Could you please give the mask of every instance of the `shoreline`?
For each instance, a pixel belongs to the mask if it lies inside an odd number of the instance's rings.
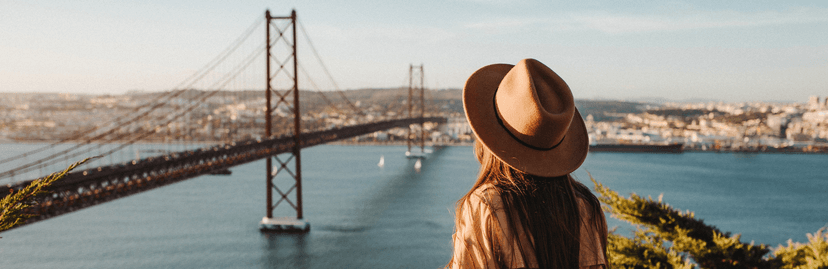
[[[381,146],[405,146],[407,141],[358,141],[358,142],[343,140],[329,142],[324,144],[329,145],[358,145]],[[215,145],[220,144],[231,143],[233,142],[219,141],[199,141],[176,143],[166,143],[162,141],[141,141],[133,143],[138,145],[157,144],[182,145],[195,145],[199,144],[208,145]],[[0,144],[50,144],[58,142],[60,140],[16,140],[8,139],[6,140],[0,140]],[[473,146],[474,142],[458,142],[436,143],[426,141],[425,146]],[[84,141],[67,141],[66,144],[74,143],[79,144]],[[118,143],[105,143],[108,144],[120,144]],[[412,146],[416,144],[413,142]]]
[[[754,151],[732,150],[711,150],[689,149],[685,149],[684,152],[691,153],[728,153],[749,155],[752,154],[789,154],[802,155],[800,154],[809,155],[824,155],[828,154],[828,151]]]
[[[802,148],[794,148],[782,149],[770,148],[773,150],[763,149],[753,149],[749,150],[741,149],[709,149],[705,150],[697,148],[689,148],[685,147],[681,153],[666,153],[669,154],[694,153],[724,153],[743,154],[747,155],[752,154],[780,154],[813,155],[828,154],[828,150],[811,150],[807,151]],[[403,146],[407,145],[406,141],[353,141],[342,140],[326,143],[326,145],[355,146]],[[6,139],[0,140],[0,144],[49,144],[59,142],[56,140],[19,140]],[[427,147],[473,146],[475,142],[456,142],[440,143],[426,142]],[[223,141],[196,141],[198,142],[170,143],[170,145],[192,145],[201,144],[205,146],[220,144],[226,143]],[[629,153],[665,153],[657,151],[643,151],[639,152],[625,151],[590,151],[590,152]],[[134,143],[138,145],[157,144],[166,144],[162,142],[143,141]],[[416,147],[416,143],[412,143],[412,147]],[[621,146],[626,144],[617,144]]]
[[[341,141],[337,141],[326,143],[328,145],[341,145],[374,146],[406,146],[408,142],[404,141],[361,141],[357,142],[351,141]],[[458,142],[440,143],[426,142],[424,146],[435,147],[458,146],[473,146],[474,142]],[[417,143],[412,143],[412,147],[419,146],[415,144]]]

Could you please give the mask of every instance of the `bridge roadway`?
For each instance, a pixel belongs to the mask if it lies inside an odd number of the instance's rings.
[[[37,197],[37,204],[28,209],[38,216],[27,220],[27,224],[68,213],[105,202],[199,176],[225,170],[234,166],[292,151],[294,140],[292,135],[262,140],[239,141],[227,145],[204,148],[192,151],[177,152],[162,156],[151,157],[124,164],[116,164],[72,172],[49,187],[51,194]],[[330,129],[302,134],[300,147],[304,148],[396,127],[404,127],[419,122],[420,118],[405,118]],[[31,181],[27,181],[10,186],[0,186],[0,194],[8,194],[11,189],[20,190]],[[425,122],[445,123],[447,119],[440,117],[423,118]]]

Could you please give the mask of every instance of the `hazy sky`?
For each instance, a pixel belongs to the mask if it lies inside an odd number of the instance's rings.
[[[828,1],[625,1],[531,1],[465,0],[423,1],[129,1],[0,1],[0,92],[122,93],[134,89],[152,91],[169,90],[221,52],[269,8],[274,15],[288,15],[293,7],[330,71],[343,89],[403,86],[410,64],[424,64],[428,87],[462,88],[466,78],[476,69],[492,63],[514,63],[524,58],[535,58],[551,67],[570,85],[576,98],[636,99],[643,98],[693,99],[698,98],[732,101],[787,100],[805,102],[810,95],[828,96]]]

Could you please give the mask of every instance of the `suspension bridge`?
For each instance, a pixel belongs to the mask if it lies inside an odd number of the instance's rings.
[[[49,187],[50,194],[38,196],[36,205],[28,210],[37,216],[28,220],[26,224],[44,220],[109,201],[207,174],[226,172],[231,167],[266,158],[262,187],[267,189],[265,211],[260,227],[265,232],[308,232],[309,224],[303,219],[301,149],[312,146],[396,128],[405,128],[409,152],[413,144],[419,144],[421,152],[425,142],[425,123],[444,124],[447,119],[426,112],[423,66],[410,66],[408,74],[408,97],[401,96],[403,106],[386,105],[367,107],[350,101],[336,83],[293,10],[289,16],[272,16],[267,10],[264,17],[256,21],[223,52],[172,90],[157,94],[142,103],[129,106],[106,122],[76,132],[53,143],[23,153],[2,157],[0,164],[12,168],[0,170],[0,195],[4,196],[19,190],[31,182],[33,174],[63,170],[66,161],[95,156],[101,157],[79,167]],[[319,72],[311,73],[299,60],[297,35],[301,32],[318,64]],[[148,156],[140,156],[137,150],[134,158],[123,158],[135,147],[159,142],[166,144]],[[311,74],[325,74],[334,90],[323,92]],[[320,100],[322,104],[312,103],[310,96]],[[300,88],[300,82],[311,87]],[[258,30],[264,24],[264,33]]]

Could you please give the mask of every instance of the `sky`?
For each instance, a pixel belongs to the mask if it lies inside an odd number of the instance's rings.
[[[168,91],[210,61],[269,10],[274,16],[287,15],[295,8],[301,25],[341,89],[377,88],[406,86],[409,64],[423,64],[428,88],[462,88],[469,75],[479,68],[494,63],[514,64],[525,58],[534,58],[546,64],[566,81],[577,99],[619,99],[718,100],[730,102],[777,101],[806,102],[809,95],[828,97],[828,1],[622,1],[477,0],[407,1],[177,1],[173,0],[115,1],[76,1],[0,0],[0,92],[40,92],[121,94],[131,90]],[[309,49],[299,42],[300,62]]]

